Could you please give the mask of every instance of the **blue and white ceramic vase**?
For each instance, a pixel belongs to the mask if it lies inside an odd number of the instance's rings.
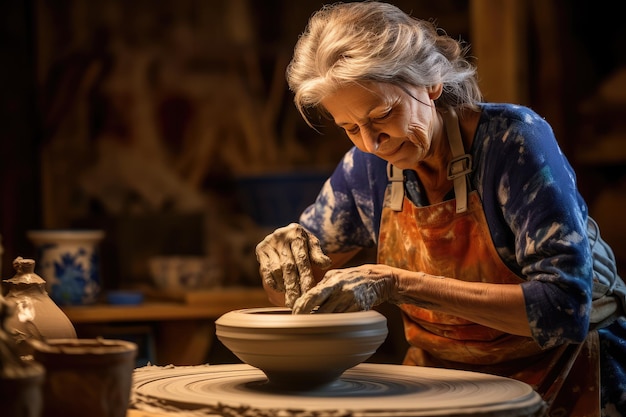
[[[61,306],[93,304],[98,300],[102,286],[100,273],[100,254],[99,245],[104,237],[104,232],[100,230],[36,230],[27,232],[27,236],[37,249],[37,272],[46,281],[48,293],[54,302]]]

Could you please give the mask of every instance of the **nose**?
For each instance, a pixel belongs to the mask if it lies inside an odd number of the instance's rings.
[[[364,146],[369,153],[374,153],[378,150],[381,143],[385,141],[389,137],[376,129],[374,129],[370,126],[363,126],[360,128],[362,141]]]

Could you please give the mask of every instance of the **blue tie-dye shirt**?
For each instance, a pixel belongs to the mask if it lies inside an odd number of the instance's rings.
[[[583,341],[588,330],[592,289],[592,260],[586,234],[587,220],[587,207],[577,189],[574,172],[559,147],[549,124],[529,108],[506,104],[482,104],[482,114],[470,152],[474,166],[470,179],[472,187],[480,194],[495,247],[508,267],[526,281],[522,284],[528,316],[534,339],[545,348],[569,341]],[[301,215],[300,223],[320,238],[324,250],[329,253],[346,251],[358,247],[374,247],[378,239],[384,192],[387,185],[386,161],[353,148],[345,156],[323,188],[316,202]],[[428,205],[415,171],[404,170],[407,196],[417,205]],[[452,190],[448,198],[455,197]]]

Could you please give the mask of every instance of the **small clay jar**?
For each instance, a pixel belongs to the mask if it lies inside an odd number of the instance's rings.
[[[44,403],[42,417],[126,417],[131,393],[132,379],[137,351],[137,344],[122,340],[97,338],[95,339],[56,339],[43,342],[36,340],[30,342],[34,347],[33,358],[44,366],[46,375],[42,390]]]
[[[20,355],[14,339],[6,330],[4,326],[5,320],[13,314],[13,306],[0,295],[0,407],[3,417],[39,417],[42,411],[43,403],[43,395],[42,388],[44,381],[45,371],[42,365],[32,360],[24,360]]]
[[[5,300],[14,303],[15,314],[7,319],[5,325],[8,332],[13,336],[22,355],[32,355],[32,347],[27,341],[31,339],[76,338],[76,331],[70,320],[48,295],[45,280],[34,272],[35,266],[35,260],[18,257],[12,262],[16,273],[12,278],[1,281]]]

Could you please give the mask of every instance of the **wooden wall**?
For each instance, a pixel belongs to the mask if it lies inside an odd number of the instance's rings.
[[[201,212],[209,218],[211,237],[219,226],[232,238],[227,251],[247,259],[247,267],[254,275],[253,242],[266,231],[244,217],[235,192],[237,176],[255,173],[330,169],[349,145],[337,131],[322,125],[323,136],[309,129],[294,111],[282,74],[292,48],[309,15],[321,5],[321,1],[172,0],[168,1],[78,0],[28,0],[0,4],[4,65],[0,66],[2,116],[0,144],[0,230],[5,248],[2,276],[12,273],[9,263],[16,255],[33,255],[24,234],[27,229],[111,224],[97,223],[103,218]],[[617,221],[619,196],[624,185],[624,136],[617,120],[625,119],[619,97],[602,95],[602,84],[625,64],[620,47],[625,32],[612,3],[604,1],[574,5],[567,1],[451,0],[401,0],[395,4],[421,18],[432,18],[451,35],[468,40],[477,59],[482,88],[488,101],[509,101],[532,106],[552,123],[560,143],[580,173],[581,189],[609,231],[609,237],[619,248],[618,258],[626,258]],[[606,107],[617,111],[606,124]],[[598,45],[606,45],[609,53],[600,53]],[[590,162],[585,156],[600,154]]]

